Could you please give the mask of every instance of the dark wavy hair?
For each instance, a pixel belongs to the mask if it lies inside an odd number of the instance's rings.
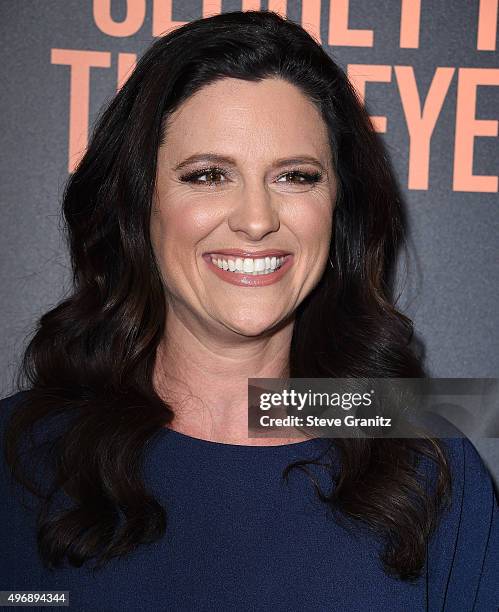
[[[66,557],[74,567],[95,559],[94,569],[146,542],[155,541],[167,532],[167,512],[146,489],[142,477],[144,455],[152,438],[173,419],[174,410],[161,399],[152,383],[157,347],[165,330],[166,297],[151,245],[149,225],[157,168],[157,151],[165,137],[165,124],[169,115],[200,88],[226,77],[256,82],[269,77],[280,78],[298,87],[318,108],[327,126],[339,185],[329,254],[334,268],[327,267],[321,280],[297,309],[290,352],[290,377],[387,377],[420,378],[426,376],[414,345],[412,321],[395,309],[390,277],[397,249],[404,244],[403,215],[398,189],[382,146],[363,107],[342,70],[302,27],[269,11],[237,11],[193,21],[158,39],[141,58],[132,74],[98,119],[85,155],[65,186],[63,209],[74,280],[69,296],[40,318],[39,325],[25,351],[17,381],[22,397],[10,420],[5,437],[5,455],[13,477],[41,499],[36,532],[40,556],[48,566],[59,567]],[[330,493],[316,492],[334,513],[383,537],[385,544],[382,555],[385,571],[407,581],[419,576],[425,564],[427,543],[450,491],[450,473],[443,446],[433,438],[399,439],[336,439],[330,447],[340,459],[331,475],[335,485]],[[44,445],[55,478],[44,491],[21,460],[24,434],[51,417],[61,425],[56,435]],[[51,512],[57,493],[64,491],[73,505]],[[422,476],[420,464],[429,461],[436,479],[430,487]],[[303,469],[315,459],[305,459],[286,466],[284,477],[294,468]]]

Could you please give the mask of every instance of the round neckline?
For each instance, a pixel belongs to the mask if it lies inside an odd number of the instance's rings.
[[[330,440],[326,438],[311,438],[292,443],[268,445],[257,445],[237,444],[213,441],[195,437],[188,435],[167,427],[163,427],[164,434],[172,440],[182,444],[182,445],[203,450],[218,450],[223,451],[262,454],[268,453],[275,454],[287,454],[292,453],[296,450],[311,450],[326,444]]]

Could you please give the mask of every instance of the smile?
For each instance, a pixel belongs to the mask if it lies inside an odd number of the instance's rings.
[[[237,257],[213,253],[206,253],[203,258],[218,277],[232,284],[247,286],[265,286],[271,284],[280,280],[292,264],[293,255],[289,254],[281,256],[249,257]]]
[[[269,274],[274,272],[279,268],[280,268],[284,260],[284,257],[246,258],[236,258],[234,259],[211,256],[211,261],[221,269],[231,271],[231,272],[252,274],[254,275]]]

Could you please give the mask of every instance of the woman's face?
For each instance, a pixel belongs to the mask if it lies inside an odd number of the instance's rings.
[[[169,307],[191,328],[196,322],[220,333],[254,336],[262,334],[290,316],[318,282],[327,263],[336,186],[326,125],[317,109],[298,88],[281,79],[270,78],[257,82],[226,78],[205,87],[189,98],[169,117],[165,141],[159,151],[155,202],[151,218],[151,236],[154,252],[165,286]]]

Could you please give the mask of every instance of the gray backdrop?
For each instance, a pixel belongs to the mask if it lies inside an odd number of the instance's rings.
[[[416,330],[426,346],[426,365],[431,375],[439,377],[495,377],[499,376],[498,241],[499,230],[497,177],[482,183],[465,177],[466,153],[474,144],[470,173],[498,177],[499,163],[497,131],[499,100],[496,3],[484,0],[421,0],[419,40],[414,41],[415,28],[410,26],[413,48],[400,48],[401,10],[419,5],[413,0],[322,0],[287,1],[287,17],[300,22],[305,15],[327,50],[346,70],[348,64],[390,66],[387,78],[367,83],[365,96],[370,114],[387,116],[387,130],[383,136],[406,199],[411,255],[409,278],[398,305],[414,320]],[[110,67],[91,68],[89,80],[89,123],[93,122],[101,107],[116,91],[118,62],[129,57],[118,54],[141,54],[152,41],[153,26],[158,28],[168,11],[168,0],[47,0],[0,0],[2,37],[1,156],[1,305],[0,396],[11,394],[14,375],[22,350],[40,314],[55,305],[69,286],[68,258],[60,235],[60,201],[69,166],[70,78],[75,67],[54,62],[53,49],[105,52]],[[410,136],[395,66],[411,66],[422,108],[437,67],[454,69],[435,124],[430,143],[428,188],[421,187],[421,166],[414,165],[415,188],[408,181]],[[497,480],[499,476],[499,439],[471,437]],[[173,1],[172,20],[190,21],[211,8],[206,1]],[[349,28],[373,31],[373,46],[356,46],[355,33],[340,41],[336,30],[349,3]],[[126,36],[112,35],[101,30],[106,11],[111,32],[118,32],[123,20],[134,33]],[[478,68],[476,103],[469,85],[469,69]],[[490,121],[473,141],[473,113],[477,119]],[[222,3],[222,11],[241,10],[241,1],[229,0]],[[407,108],[418,111],[414,95]],[[74,99],[75,108],[81,108],[84,100]],[[262,1],[261,8],[268,8],[268,1]],[[457,155],[458,173],[453,170]]]

